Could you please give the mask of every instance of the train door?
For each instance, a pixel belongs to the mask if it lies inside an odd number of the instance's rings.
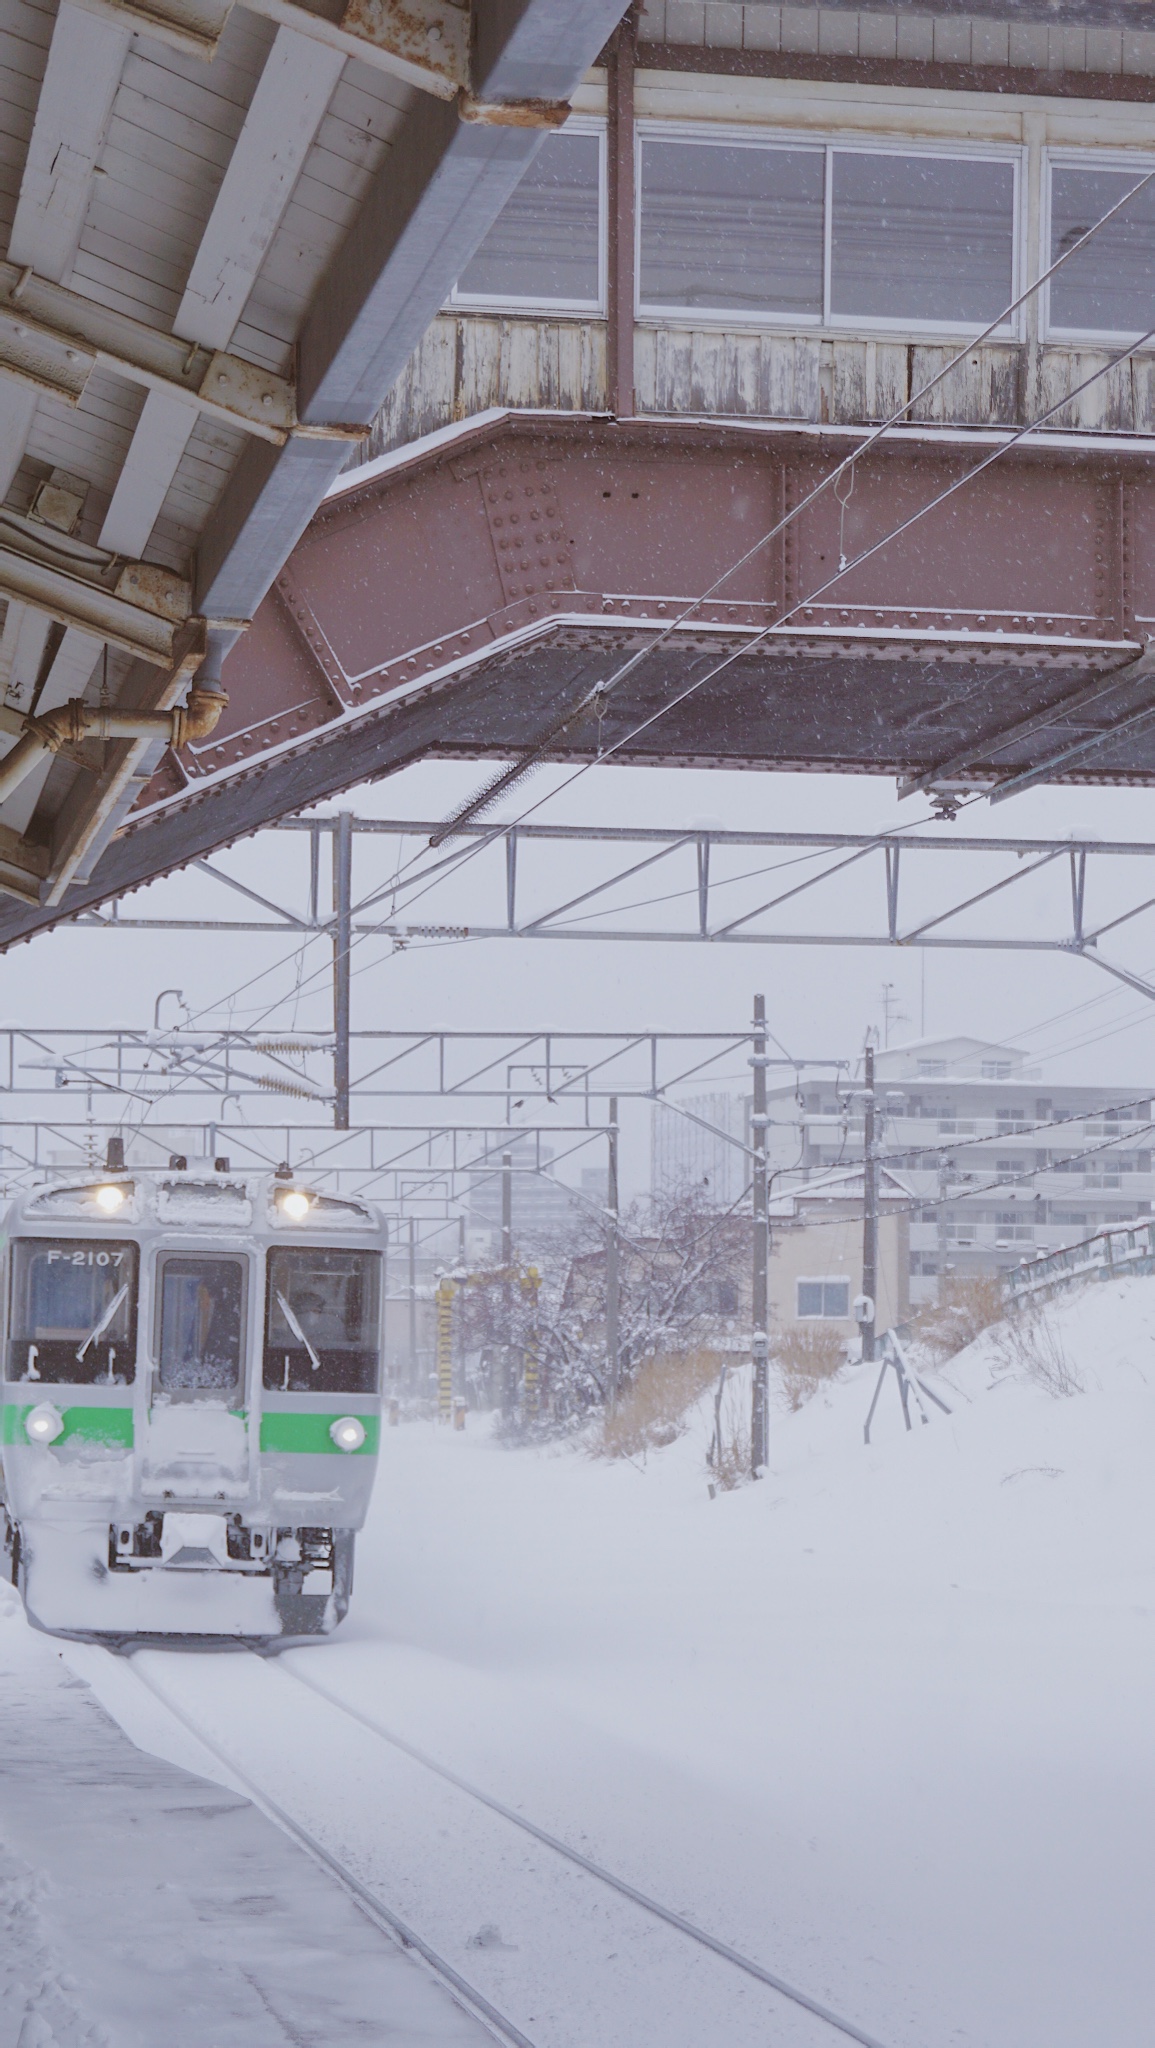
[[[236,1503],[248,1497],[250,1479],[250,1430],[246,1393],[253,1276],[249,1257],[241,1252],[166,1249],[158,1252],[154,1272],[149,1406],[143,1433],[141,1490],[150,1499]]]

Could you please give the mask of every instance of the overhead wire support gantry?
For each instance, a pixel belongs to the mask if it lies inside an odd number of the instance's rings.
[[[989,950],[1058,953],[1082,959],[1155,999],[1155,982],[1103,953],[1100,942],[1155,909],[1155,841],[957,835],[937,828],[868,834],[520,823],[464,825],[459,837],[481,843],[465,892],[454,867],[422,879],[419,896],[408,881],[394,884],[394,845],[428,840],[430,821],[362,818],[345,813],[280,822],[260,834],[305,836],[309,861],[275,897],[207,858],[194,863],[195,874],[224,895],[219,913],[166,907],[160,916],[125,911],[126,898],[77,918],[81,925],[119,931],[238,932],[329,939],[334,953],[336,1033],[348,1008],[349,954],[368,938],[397,946],[496,939],[731,945],[787,945],[949,951]],[[1043,913],[1035,889],[1017,926],[1004,916],[1042,875],[1050,893]],[[334,910],[323,912],[319,878],[325,844],[329,844]],[[566,889],[558,893],[549,859],[551,850],[565,854]],[[848,919],[846,886],[853,872],[855,921]],[[833,906],[822,903],[822,888],[839,878]],[[1109,890],[1112,900],[1097,914],[1095,906]]]

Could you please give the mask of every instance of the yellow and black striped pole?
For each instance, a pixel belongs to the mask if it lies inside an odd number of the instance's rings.
[[[540,1274],[536,1268],[530,1266],[520,1275],[520,1283],[529,1313],[529,1318],[524,1350],[524,1408],[527,1415],[537,1415],[540,1404],[540,1365],[537,1309]]]
[[[443,1275],[439,1281],[436,1292],[436,1354],[439,1421],[451,1422],[453,1410],[453,1305],[455,1289],[453,1280]]]

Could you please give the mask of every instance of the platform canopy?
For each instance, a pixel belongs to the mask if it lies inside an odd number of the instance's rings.
[[[160,757],[166,722],[189,688],[214,695],[225,659],[414,348],[615,26],[623,0],[244,0],[0,0],[4,241],[0,286],[0,942],[51,919],[80,898]],[[36,765],[16,782],[10,755],[20,746]]]

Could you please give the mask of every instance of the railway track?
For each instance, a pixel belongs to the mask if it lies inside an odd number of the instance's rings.
[[[278,1659],[262,1661],[280,1683],[305,1691],[405,1758],[642,1911],[812,2016],[829,2030],[866,2048],[885,2048],[878,2038],[797,1986],[645,1892],[443,1764],[325,1686]],[[338,1857],[276,1801],[239,1760],[148,1675],[134,1656],[130,1661],[137,1680],[232,1773],[260,1809],[341,1882],[367,1915],[391,1938],[411,1950],[498,2039],[517,2048],[536,2048],[528,2036],[411,1926],[396,1913]]]
[[[537,2048],[534,2043],[441,1955],[355,1875],[349,1867],[267,1793],[235,1757],[151,1680],[132,1659],[127,1660],[136,1678],[228,1771],[249,1795],[255,1805],[344,1887],[369,1918],[390,1938],[419,1957],[434,1976],[446,1986],[463,2007],[481,2021],[507,2048]]]

